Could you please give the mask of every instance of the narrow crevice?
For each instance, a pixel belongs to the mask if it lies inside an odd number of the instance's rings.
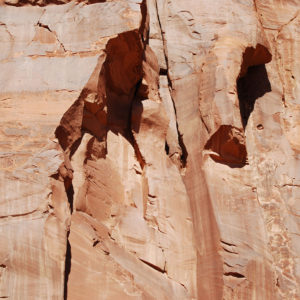
[[[48,31],[52,33],[52,30],[50,29],[48,25],[42,24],[42,23],[38,21],[36,25],[36,26],[44,28],[48,30]]]
[[[175,109],[176,123],[177,131],[178,135],[178,139],[179,145],[182,151],[182,153],[180,157],[181,162],[182,166],[182,168],[185,168],[187,164],[187,160],[188,154],[186,147],[183,140],[183,135],[179,133],[177,119],[176,111]]]
[[[237,278],[245,278],[245,276],[237,272],[228,272],[224,273],[224,276],[231,276]]]
[[[41,23],[39,20],[36,25],[36,26],[44,28],[54,35],[56,39],[62,48],[65,53],[66,51],[66,50],[64,46],[60,40],[58,38],[57,34],[51,30],[49,26]]]
[[[69,240],[69,231],[67,234],[66,257],[65,258],[65,264],[64,281],[64,300],[67,300],[68,290],[68,282],[71,269],[71,246]]]
[[[81,144],[83,133],[82,136],[73,143],[70,147],[70,152],[69,156],[71,160],[72,157],[73,156],[80,145]]]
[[[159,272],[164,274],[165,272],[166,274],[165,270],[164,270],[157,266],[151,263],[139,258],[139,260],[155,270]]]
[[[70,165],[69,158],[71,156],[65,156],[65,163],[59,168],[58,173],[55,174],[51,176],[52,178],[56,180],[63,181],[68,203],[69,203],[70,214],[72,215],[73,211],[74,192],[74,188],[72,183],[73,175],[73,170],[72,170]],[[66,242],[65,264],[64,271],[64,295],[63,299],[65,300],[67,299],[68,289],[68,284],[69,276],[71,269],[71,246],[69,240],[70,231],[70,227],[69,226],[67,227]],[[75,142],[72,146],[76,147],[76,150],[79,146],[76,142],[76,146],[74,146]]]
[[[66,192],[68,200],[70,207],[70,211],[72,215],[73,211],[73,204],[74,190],[72,182],[68,188],[66,188]]]
[[[163,51],[164,55],[167,68],[166,69],[166,76],[168,73],[169,67],[168,63],[168,59],[166,53],[166,48],[165,50],[166,44],[165,39],[164,39],[162,27],[160,17],[158,10],[157,0],[155,0],[156,11],[158,23],[160,29],[161,37],[163,44]]]
[[[172,91],[173,87],[172,82],[169,75],[168,70],[167,73],[166,77],[167,75],[167,77],[170,94],[175,108],[175,104],[172,96]],[[166,59],[167,61],[167,58]]]
[[[170,91],[170,96],[172,101],[175,114],[176,122],[176,127],[178,139],[178,142],[182,153],[180,157],[181,164],[181,168],[186,168],[187,162],[188,153],[183,140],[183,135],[180,133],[177,118],[176,106],[174,100],[172,96],[172,81],[169,74],[168,69],[169,71],[169,64],[167,55],[166,50],[166,42],[163,33],[160,17],[158,11],[157,1],[155,1],[156,6],[157,18],[160,29],[162,42],[163,42],[163,51],[167,68],[165,69],[160,69],[160,75],[164,75],[167,76],[168,84]]]
[[[186,147],[183,140],[183,134],[180,133],[177,118],[177,113],[175,104],[171,93],[172,87],[172,83],[170,78],[168,74],[167,75],[168,84],[170,91],[170,95],[172,102],[175,116],[176,122],[176,129],[179,147],[181,148],[181,153],[180,158],[181,168],[185,168],[187,164],[187,160],[188,154]],[[166,142],[166,147],[165,149],[167,153],[168,146]]]
[[[71,246],[69,240],[70,228],[68,228],[67,236],[67,238],[65,261],[64,283],[64,300],[66,300],[67,299],[69,275],[71,270]],[[66,177],[64,180],[65,191],[66,193],[70,209],[70,213],[72,216],[73,210],[74,194],[74,190],[72,182],[72,180],[70,177]]]
[[[204,126],[207,133],[208,133],[209,135],[210,131],[202,115],[201,111],[200,110],[200,117],[201,121]]]
[[[143,170],[146,164],[145,160],[141,153],[137,143],[136,142],[134,138],[133,140],[133,146],[136,156],[137,159],[142,169]]]
[[[228,249],[224,247],[221,248],[226,252],[233,254],[238,254],[238,252],[232,251],[231,251]]]
[[[169,70],[165,69],[160,68],[159,75],[162,76],[168,76],[168,71]]]
[[[174,111],[176,122],[176,129],[179,147],[181,148],[181,157],[180,155],[181,168],[186,168],[187,162],[188,153],[183,139],[183,134],[180,133],[179,127],[177,119],[177,113],[176,106],[174,100],[172,96],[172,82],[169,76],[168,71],[167,73],[167,77],[169,89],[170,96],[172,101]],[[167,56],[165,59],[166,59],[167,62]]]

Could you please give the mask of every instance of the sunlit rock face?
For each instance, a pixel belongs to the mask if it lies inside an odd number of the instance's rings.
[[[0,237],[0,298],[27,300],[44,299],[96,300],[111,299],[159,299],[247,300],[300,299],[300,69],[300,4],[293,0],[216,0],[112,0],[108,1],[4,0],[0,6]]]

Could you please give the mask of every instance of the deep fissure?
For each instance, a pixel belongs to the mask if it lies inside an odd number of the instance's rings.
[[[165,47],[166,47],[166,44],[162,28],[160,17],[158,10],[157,1],[155,1],[157,18],[160,30],[162,42],[163,44],[163,52],[167,68],[165,69],[160,68],[159,73],[161,75],[163,75],[167,77],[169,89],[170,89],[170,96],[172,101],[175,114],[176,122],[176,131],[177,129],[178,142],[182,152],[180,157],[181,165],[182,168],[186,168],[187,162],[188,153],[183,140],[183,135],[180,133],[178,125],[176,107],[171,91],[172,89],[172,82],[168,71],[169,69],[169,63]]]
[[[68,290],[68,282],[71,269],[71,246],[69,240],[69,234],[70,232],[68,230],[67,237],[66,253],[65,262],[64,280],[64,300],[67,300]]]
[[[69,241],[70,229],[69,227],[68,229],[66,239],[66,250],[65,261],[64,280],[64,300],[67,300],[68,288],[68,282],[71,269],[71,246]],[[73,210],[74,194],[74,190],[72,182],[72,179],[68,178],[64,183],[65,185],[65,189],[68,201],[70,208],[70,213],[72,216]]]

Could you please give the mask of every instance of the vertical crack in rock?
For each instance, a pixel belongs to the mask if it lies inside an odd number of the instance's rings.
[[[71,269],[71,246],[69,240],[70,228],[68,228],[68,230],[66,240],[66,248],[65,263],[64,282],[64,300],[67,300],[68,288],[68,284],[69,276]],[[66,193],[70,208],[70,213],[72,214],[73,212],[74,198],[74,190],[72,182],[72,179],[69,179],[67,183],[65,179],[65,187]]]
[[[133,130],[132,120],[133,116],[132,114],[133,110],[134,101],[141,101],[141,99],[139,99],[138,93],[142,83],[141,79],[137,84],[136,87],[133,99],[130,106],[130,111],[128,121],[127,130],[129,138],[130,141],[134,149],[136,158],[140,165],[142,169],[143,170],[146,163],[144,158],[142,155],[137,142],[136,141],[134,137]],[[138,124],[140,121],[139,119]],[[143,175],[144,177],[144,172]]]
[[[176,121],[176,125],[178,134],[178,141],[181,148],[182,153],[180,157],[181,165],[182,163],[182,168],[186,168],[187,164],[187,160],[188,154],[186,147],[183,140],[183,134],[181,134],[178,128],[178,124]],[[176,114],[176,109],[175,111],[175,116]],[[174,108],[175,110],[175,106],[174,104]],[[177,121],[177,118],[176,119]]]
[[[186,168],[188,153],[183,140],[183,136],[180,132],[177,120],[176,106],[174,100],[172,96],[172,82],[168,71],[169,69],[169,64],[167,52],[166,47],[167,49],[167,47],[162,27],[160,16],[158,11],[158,7],[157,0],[155,0],[155,6],[158,23],[160,30],[161,39],[163,44],[163,52],[164,58],[166,65],[166,69],[164,69],[160,67],[159,74],[161,76],[166,76],[167,78],[169,91],[175,115],[177,136],[179,147],[181,148],[180,159],[180,166],[183,170],[184,169]],[[168,153],[171,157],[174,153]],[[167,144],[167,140],[165,144],[169,147],[171,146]]]
[[[51,176],[53,179],[58,181],[63,182],[64,189],[69,206],[70,212],[70,216],[73,212],[74,194],[74,190],[72,182],[73,180],[73,170],[70,163],[68,156],[65,155],[65,160],[61,165],[58,170],[58,173]],[[66,251],[65,255],[64,278],[64,285],[63,283],[64,292],[63,290],[64,295],[64,299],[67,299],[68,280],[71,268],[71,247],[69,241],[70,228],[68,224],[67,228],[66,237]],[[63,201],[60,198],[59,201]]]
[[[240,111],[242,123],[244,128],[246,127],[249,118],[254,108],[255,102],[258,98],[271,91],[271,87],[266,69],[264,65],[272,60],[272,56],[266,47],[259,44],[255,47],[257,48],[248,47],[243,54],[243,59],[241,69],[239,76],[237,80],[237,89],[239,101]]]
[[[71,232],[68,232],[67,235],[66,255],[65,262],[64,282],[64,300],[67,300],[68,290],[68,284],[69,276],[71,269],[71,246],[69,240],[69,233]]]
[[[167,47],[164,35],[162,28],[162,26],[160,16],[159,14],[157,0],[154,0],[155,4],[155,8],[157,17],[158,23],[160,30],[161,39],[163,44],[163,52],[166,65],[166,69],[160,69],[160,75],[164,75],[168,76],[168,72],[169,68],[168,59],[166,48]],[[168,79],[169,81],[169,76]]]

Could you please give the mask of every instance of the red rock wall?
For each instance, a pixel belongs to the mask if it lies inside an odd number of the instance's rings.
[[[300,91],[300,61],[299,2],[291,0],[217,1],[197,0],[122,0],[82,2],[7,0],[0,7],[0,114],[0,298],[17,299],[211,299],[300,299],[299,280],[300,226],[299,215]]]

